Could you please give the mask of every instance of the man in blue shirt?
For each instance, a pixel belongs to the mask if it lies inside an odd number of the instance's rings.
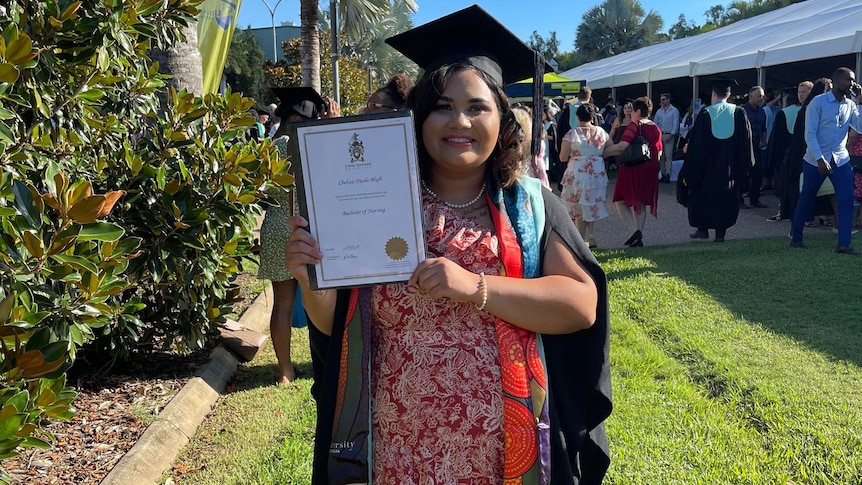
[[[862,122],[854,99],[860,95],[860,86],[856,84],[854,71],[843,66],[834,72],[832,90],[815,97],[806,109],[805,138],[807,150],[804,156],[802,188],[793,218],[791,247],[804,248],[802,237],[804,222],[812,207],[818,190],[827,176],[831,179],[835,192],[837,211],[838,245],[836,251],[843,254],[856,254],[851,245],[853,197],[853,172],[849,161],[850,157],[846,145],[849,126],[858,132],[862,129]]]

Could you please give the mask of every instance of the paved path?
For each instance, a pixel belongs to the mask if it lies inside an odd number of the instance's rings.
[[[675,183],[659,183],[658,218],[648,215],[643,234],[644,244],[648,246],[692,242],[688,235],[695,230],[688,225],[687,209],[676,202],[675,194]],[[769,237],[786,237],[790,231],[790,222],[767,222],[766,218],[776,214],[779,201],[771,190],[761,196],[761,201],[769,206],[768,208],[741,209],[736,225],[728,229],[726,236],[727,240]],[[595,228],[596,239],[599,249],[624,248],[623,243],[631,234],[611,201],[613,197],[614,181],[611,181],[608,187],[607,205],[608,217],[597,222]],[[822,233],[831,232],[831,227],[805,229]],[[712,239],[697,241],[712,244]],[[714,233],[710,230],[710,236],[714,238]]]

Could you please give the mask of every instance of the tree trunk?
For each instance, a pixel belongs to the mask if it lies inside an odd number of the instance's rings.
[[[183,43],[179,42],[166,51],[153,50],[148,53],[151,60],[159,62],[159,69],[160,73],[173,75],[167,82],[168,86],[172,86],[180,90],[184,88],[199,96],[203,95],[203,85],[202,58],[199,50],[197,38],[197,24],[193,23],[182,29],[187,41]]]
[[[321,89],[320,72],[320,43],[318,27],[318,2],[315,0],[301,0],[300,12],[301,28],[301,73],[303,86],[309,86],[314,88],[319,93]]]
[[[169,93],[170,87],[174,87],[178,91],[184,88],[199,96],[203,95],[203,83],[202,60],[197,41],[197,22],[183,28],[183,33],[186,38],[186,42],[178,42],[166,51],[152,50],[148,52],[150,60],[159,62],[159,73],[173,76],[166,81],[165,88],[157,92],[159,103],[159,111],[162,116],[169,110]]]

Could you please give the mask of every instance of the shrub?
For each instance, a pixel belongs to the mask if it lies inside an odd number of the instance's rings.
[[[238,140],[252,121],[246,111],[254,102],[237,94],[197,96],[172,89],[161,108],[156,94],[166,83],[145,53],[181,41],[181,29],[193,20],[199,0],[118,0],[91,2],[53,0],[38,2],[12,0],[0,14],[0,309],[0,459],[11,456],[19,446],[49,446],[43,427],[49,419],[68,418],[74,391],[65,385],[65,375],[79,347],[94,340],[114,355],[159,344],[185,350],[203,346],[238,295],[231,281],[251,253],[253,228],[271,184],[291,185],[286,161],[279,158],[270,141],[246,144]]]

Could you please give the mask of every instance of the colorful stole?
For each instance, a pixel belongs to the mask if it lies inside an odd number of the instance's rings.
[[[495,323],[503,385],[505,450],[504,463],[504,484],[509,485],[521,485],[548,484],[550,475],[550,426],[547,397],[547,377],[540,335],[496,318]],[[540,259],[540,244],[544,223],[544,204],[539,180],[525,177],[508,190],[497,189],[491,211],[498,237],[505,275],[520,278],[533,278],[541,276]]]
[[[787,107],[782,110],[785,114],[785,118],[787,130],[790,134],[794,134],[795,123],[797,116],[801,109],[801,105],[796,104]]]
[[[496,318],[495,326],[502,375],[505,449],[504,462],[504,484],[509,485],[546,485],[550,478],[550,427],[547,397],[547,378],[544,353],[540,336]],[[349,307],[341,346],[340,369],[328,466],[329,483],[333,485],[372,483],[371,445],[370,380],[371,376],[370,343],[372,314],[370,286],[351,290]],[[488,187],[489,205],[500,245],[503,274],[511,277],[534,278],[541,275],[541,243],[545,220],[545,214],[541,183],[537,179],[523,177],[511,188],[502,191],[489,180]]]
[[[712,122],[711,125],[713,136],[717,139],[728,139],[734,134],[735,124],[735,120],[734,116],[736,105],[724,101],[720,101],[706,108]]]

